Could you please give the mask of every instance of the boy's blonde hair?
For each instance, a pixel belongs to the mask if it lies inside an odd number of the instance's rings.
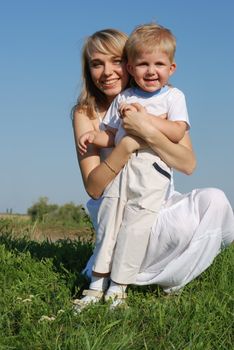
[[[119,30],[111,29],[105,29],[96,32],[92,35],[87,38],[84,44],[82,52],[82,87],[81,92],[78,98],[77,103],[73,108],[73,113],[77,110],[85,112],[91,119],[95,118],[96,112],[95,110],[97,106],[105,105],[107,103],[107,99],[104,93],[97,88],[92,79],[90,71],[90,60],[94,52],[98,52],[104,54],[112,54],[116,56],[122,57],[122,59],[126,59],[124,47],[127,40],[127,35]]]
[[[171,63],[173,63],[175,54],[176,46],[176,39],[170,30],[156,23],[151,23],[149,24],[141,25],[136,27],[129,37],[126,43],[126,53],[129,62],[134,61],[134,58],[143,52],[153,52],[156,48],[167,54]]]

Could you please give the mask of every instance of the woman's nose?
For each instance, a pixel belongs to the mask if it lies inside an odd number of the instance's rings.
[[[108,64],[105,65],[104,70],[104,74],[107,75],[111,75],[113,73],[113,69],[112,65],[108,63]]]

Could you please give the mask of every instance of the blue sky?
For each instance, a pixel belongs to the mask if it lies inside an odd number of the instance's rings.
[[[1,161],[0,182],[0,213],[12,208],[13,212],[25,213],[30,206],[41,196],[48,196],[50,203],[62,204],[72,201],[77,204],[85,204],[88,197],[84,190],[76,157],[71,123],[69,114],[79,92],[80,86],[80,52],[84,38],[97,30],[110,27],[119,29],[129,34],[136,25],[156,21],[172,30],[177,38],[177,70],[171,82],[185,92],[192,127],[191,135],[198,162],[197,169],[191,177],[176,173],[175,178],[177,189],[183,193],[199,187],[217,187],[224,190],[234,208],[234,163],[233,159],[234,147],[234,90],[233,86],[234,76],[234,27],[233,22],[234,4],[233,0],[225,0],[221,2],[180,0],[176,1],[116,1],[104,0],[83,2],[82,8],[79,1],[44,0],[36,1],[0,0],[0,122],[0,157]]]

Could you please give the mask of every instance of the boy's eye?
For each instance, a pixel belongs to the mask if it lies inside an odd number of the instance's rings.
[[[162,62],[156,62],[155,65],[159,67],[166,65]]]
[[[139,66],[147,66],[147,63],[145,62],[140,62],[136,65]]]

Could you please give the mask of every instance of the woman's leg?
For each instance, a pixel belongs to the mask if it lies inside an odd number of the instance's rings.
[[[175,195],[167,203],[168,206],[159,213],[158,220],[151,233],[147,252],[136,282],[137,285],[154,284],[158,284],[164,287],[166,292],[174,291],[178,290],[202,273],[206,269],[210,266],[214,259],[219,253],[222,247],[229,245],[234,239],[234,217],[232,208],[224,193],[220,190],[213,188],[195,190],[188,194],[184,195]]]

